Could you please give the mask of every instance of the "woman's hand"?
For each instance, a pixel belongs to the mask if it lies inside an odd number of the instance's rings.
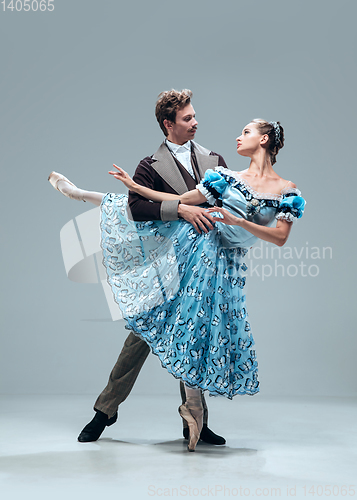
[[[240,226],[244,220],[243,218],[237,217],[230,212],[226,209],[221,207],[218,207],[214,206],[216,207],[211,207],[206,211],[211,212],[218,212],[222,214],[223,218],[217,217],[213,217],[213,221],[218,221],[228,225],[236,225]]]
[[[129,190],[134,190],[136,184],[126,171],[114,164],[112,165],[117,169],[117,173],[116,171],[109,171],[108,173],[112,175],[117,179],[121,181]]]

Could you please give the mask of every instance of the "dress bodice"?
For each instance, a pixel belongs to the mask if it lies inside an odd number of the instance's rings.
[[[283,219],[291,222],[302,216],[305,204],[305,200],[300,196],[301,192],[295,188],[284,189],[280,194],[262,193],[256,192],[238,173],[222,167],[217,167],[213,170],[207,170],[204,178],[197,187],[206,198],[209,203],[213,204],[218,199],[222,199],[222,206],[238,217],[242,217],[257,224],[270,227],[276,219]],[[220,234],[223,246],[236,247],[251,247],[258,238],[239,226],[231,226],[217,221],[216,226]]]

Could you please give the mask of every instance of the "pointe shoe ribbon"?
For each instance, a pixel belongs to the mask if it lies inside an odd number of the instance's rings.
[[[86,202],[85,201],[85,200],[77,196],[73,195],[70,193],[66,193],[61,191],[58,187],[58,182],[61,181],[66,182],[72,186],[77,189],[77,185],[76,187],[71,181],[61,174],[54,171],[49,175],[48,180],[53,187],[67,197],[77,200]]]
[[[192,414],[187,406],[187,403],[180,405],[178,411],[181,416],[187,423],[189,427],[189,436],[188,451],[193,452],[195,451],[195,448],[200,438],[200,430],[196,420]]]

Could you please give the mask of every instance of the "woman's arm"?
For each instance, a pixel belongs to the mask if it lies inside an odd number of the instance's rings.
[[[146,198],[155,202],[161,202],[167,200],[175,200],[179,199],[183,203],[189,205],[197,205],[205,202],[206,199],[202,193],[196,189],[185,193],[182,195],[174,195],[174,194],[156,191],[136,183],[129,175],[129,174],[119,167],[113,164],[113,165],[117,170],[117,172],[109,171],[109,174],[113,175],[117,179],[124,183],[124,184],[129,190],[133,191]]]
[[[286,242],[291,231],[292,223],[285,220],[278,220],[276,227],[266,227],[241,218],[237,217],[224,208],[216,207],[208,208],[208,212],[219,212],[224,216],[223,218],[213,217],[214,221],[218,221],[230,225],[238,225],[260,239],[270,242],[279,246],[283,246]]]

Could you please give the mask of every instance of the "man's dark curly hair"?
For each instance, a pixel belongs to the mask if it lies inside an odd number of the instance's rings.
[[[168,133],[164,124],[164,120],[168,120],[175,123],[177,110],[182,109],[190,103],[193,93],[188,89],[184,89],[180,91],[172,89],[172,90],[161,92],[158,97],[156,104],[155,111],[156,118],[163,132],[167,137]]]

